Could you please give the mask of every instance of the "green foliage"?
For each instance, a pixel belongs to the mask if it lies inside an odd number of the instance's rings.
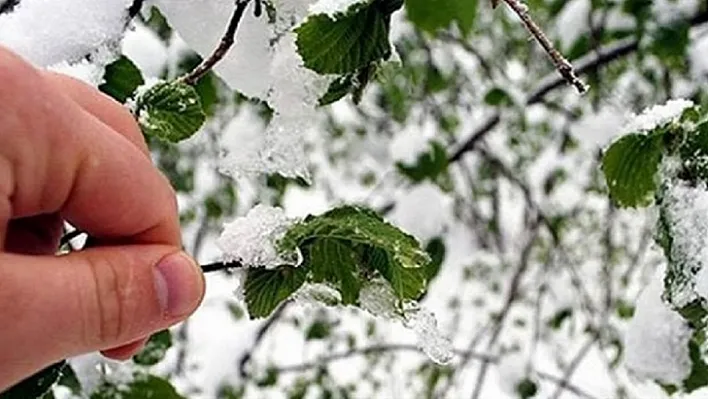
[[[693,338],[689,343],[689,355],[692,363],[690,374],[683,382],[684,392],[689,393],[697,389],[708,386],[708,366],[703,359],[700,346]]]
[[[61,371],[61,375],[57,383],[59,385],[68,388],[72,394],[76,395],[80,395],[82,391],[82,387],[80,382],[71,365],[67,363]]]
[[[558,330],[562,325],[564,321],[570,318],[573,314],[573,310],[570,308],[562,308],[552,316],[550,320],[548,320],[547,325],[554,330]]]
[[[143,399],[148,398],[171,399],[184,399],[167,380],[153,375],[140,374],[135,376],[135,379],[131,383],[118,385],[107,383],[102,384],[95,393],[91,394],[90,399]]]
[[[331,335],[332,325],[325,320],[315,320],[310,325],[305,332],[305,336],[306,340],[321,340],[326,338]]]
[[[255,318],[266,317],[283,301],[291,295],[305,282],[307,275],[307,270],[302,267],[281,266],[275,269],[270,270],[259,268],[252,268],[247,271],[247,275],[244,287],[244,292],[248,311],[251,317]]]
[[[178,81],[158,83],[136,98],[136,113],[141,129],[145,135],[156,137],[162,140],[174,143],[187,139],[197,132],[206,119],[198,94],[193,87]]]
[[[319,100],[319,105],[324,106],[335,102],[343,98],[348,94],[352,94],[352,98],[355,104],[359,103],[364,90],[369,83],[375,73],[378,69],[377,65],[373,63],[365,67],[361,68],[355,73],[343,75],[335,79],[329,86],[326,92]]]
[[[443,262],[444,262],[446,253],[446,247],[444,242],[442,238],[437,237],[430,240],[427,244],[425,249],[432,261],[426,266],[425,271],[426,277],[428,281],[432,280],[438,275]]]
[[[656,183],[655,178],[662,155],[662,134],[633,134],[627,135],[614,142],[604,155],[602,166],[611,197],[616,204],[622,207],[639,207],[649,205],[652,201],[652,197],[656,189]]]
[[[513,105],[513,100],[509,94],[504,90],[498,87],[496,87],[489,90],[486,94],[484,98],[485,103],[495,106],[504,106]]]
[[[685,66],[686,54],[689,42],[689,36],[690,24],[685,21],[679,21],[675,23],[667,26],[658,26],[655,31],[651,32],[651,40],[649,43],[648,50],[655,55],[666,64],[674,68],[681,68]]]
[[[110,96],[120,103],[125,103],[127,99],[133,95],[137,88],[145,83],[141,72],[133,62],[125,56],[121,56],[119,59],[106,66],[104,77],[104,83],[98,87],[104,93]]]
[[[338,13],[333,20],[329,15],[321,14],[311,16],[300,26],[296,29],[297,37],[297,47],[306,67],[321,74],[346,74],[353,73],[375,62],[389,57],[391,52],[389,41],[389,26],[390,22],[387,15],[382,12],[373,4],[355,4],[345,13]]]
[[[516,391],[520,399],[528,399],[534,397],[538,392],[538,387],[536,383],[530,379],[526,378],[518,383],[516,387]]]
[[[400,161],[396,165],[399,171],[414,182],[418,183],[427,180],[434,182],[438,182],[446,176],[448,169],[448,159],[447,152],[444,146],[438,142],[434,141],[430,143],[430,150],[420,154],[414,164],[406,164]]]
[[[447,29],[455,22],[461,31],[466,35],[470,33],[474,24],[477,10],[477,0],[405,0],[405,4],[408,17],[419,29],[433,34],[442,29]]]
[[[0,394],[0,399],[27,399],[42,398],[50,391],[52,387],[60,378],[62,371],[66,364],[65,360],[51,365],[13,386]]]
[[[172,336],[169,330],[163,330],[156,333],[151,336],[143,350],[132,358],[136,364],[147,366],[155,365],[163,359],[167,351],[172,345]]]
[[[692,181],[701,180],[708,183],[708,122],[704,122],[695,127],[694,131],[686,135],[684,142],[679,146],[679,153],[682,160],[684,169],[681,177],[686,180]]]
[[[303,255],[302,264],[297,267],[281,266],[271,270],[254,268],[248,270],[245,285],[245,296],[249,314],[253,317],[265,317],[306,282],[323,283],[340,292],[342,304],[357,304],[362,284],[377,273],[389,282],[398,298],[402,300],[416,300],[423,294],[428,280],[430,257],[420,246],[416,239],[385,221],[373,211],[355,206],[343,206],[318,216],[310,216],[290,228],[278,244],[278,250],[285,255],[298,251]],[[436,255],[438,260],[445,254],[438,246]]]
[[[357,265],[357,258],[351,243],[343,240],[323,238],[315,241],[307,247],[308,251],[306,257],[309,264],[312,276],[312,280],[316,282],[328,282],[335,286],[342,295],[342,302],[345,304],[354,304],[358,299],[360,288],[360,280],[359,271]]]

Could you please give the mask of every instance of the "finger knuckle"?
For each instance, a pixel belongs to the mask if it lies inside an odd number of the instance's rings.
[[[89,263],[92,291],[90,295],[94,305],[87,307],[91,313],[85,315],[88,339],[103,344],[111,344],[123,341],[128,338],[132,327],[131,315],[135,312],[138,304],[132,291],[132,281],[134,277],[130,267],[126,267],[126,263],[120,259],[101,257],[93,257]]]

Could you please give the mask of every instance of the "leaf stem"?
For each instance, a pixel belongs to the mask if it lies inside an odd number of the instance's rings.
[[[203,273],[208,273],[228,270],[233,269],[243,268],[245,267],[241,262],[237,261],[233,261],[231,262],[214,262],[206,264],[200,265],[200,267]],[[66,233],[60,238],[59,247],[60,248],[68,244],[73,239],[78,237],[83,234],[87,234],[84,231],[77,229]],[[88,235],[87,242],[89,242],[91,237]]]
[[[235,37],[239,24],[243,17],[245,10],[250,2],[250,0],[237,0],[236,5],[228,26],[217,47],[208,58],[204,59],[200,64],[191,71],[177,80],[193,86],[219,62],[223,59],[235,42]]]
[[[507,5],[517,14],[524,24],[527,30],[544,49],[551,59],[555,67],[560,74],[567,82],[575,87],[580,94],[587,92],[588,87],[583,81],[579,79],[573,66],[554,46],[540,27],[535,22],[531,17],[528,11],[528,7],[518,0],[504,0]]]
[[[207,273],[227,270],[237,268],[243,268],[244,266],[243,264],[237,261],[232,262],[215,262],[207,264],[199,265],[203,273]]]

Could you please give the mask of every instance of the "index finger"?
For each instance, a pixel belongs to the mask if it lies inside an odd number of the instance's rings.
[[[10,173],[0,173],[0,227],[4,227],[10,219],[57,212],[73,224],[95,237],[125,243],[133,242],[181,245],[178,217],[175,196],[169,184],[140,149],[128,139],[89,113],[44,79],[38,71],[15,55],[0,48],[0,101],[6,108],[0,115],[0,166],[7,169]]]

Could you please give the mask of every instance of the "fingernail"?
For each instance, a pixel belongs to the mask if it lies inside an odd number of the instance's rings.
[[[175,317],[182,316],[189,313],[195,309],[202,296],[203,286],[203,280],[198,266],[194,260],[183,252],[179,252],[164,257],[157,265],[154,270],[155,284],[155,288],[160,306],[164,314],[169,317]]]

